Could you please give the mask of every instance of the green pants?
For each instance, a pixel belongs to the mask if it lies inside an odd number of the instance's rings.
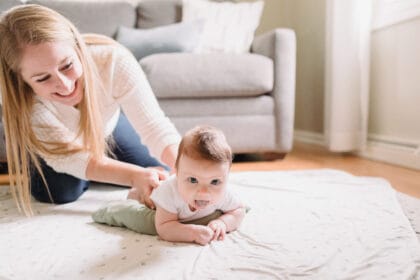
[[[97,210],[92,215],[93,220],[98,223],[106,224],[112,226],[125,227],[139,233],[153,235],[157,235],[155,224],[155,215],[156,211],[149,208],[135,200],[130,199],[116,202],[111,202]],[[208,216],[199,219],[186,222],[184,223],[193,224],[206,225],[211,221],[221,216],[223,212],[217,210]]]

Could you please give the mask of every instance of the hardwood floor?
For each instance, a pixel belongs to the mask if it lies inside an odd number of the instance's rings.
[[[8,175],[2,174],[0,174],[0,185],[8,184],[9,180],[8,179]]]
[[[287,155],[284,159],[267,160],[271,155],[260,156],[258,155],[248,155],[239,162],[235,161],[232,167],[232,171],[249,171],[292,170],[330,168],[344,170],[354,175],[382,177],[388,180],[395,189],[406,194],[420,198],[420,171],[410,169],[365,159],[349,154],[339,154],[326,152],[321,148],[315,146],[299,144],[295,144],[293,151]],[[8,180],[7,175],[0,175],[0,184],[7,184]]]
[[[354,175],[363,176],[368,176],[381,177],[387,179],[396,190],[412,196],[420,198],[420,171],[409,169],[380,162],[372,161],[349,154],[338,154],[328,152],[319,147],[315,146],[300,144],[295,144],[292,152],[287,155],[284,159],[280,160],[263,161],[245,162],[236,162],[232,167],[232,171],[247,171],[270,170],[296,170],[311,169],[330,168],[344,170]]]

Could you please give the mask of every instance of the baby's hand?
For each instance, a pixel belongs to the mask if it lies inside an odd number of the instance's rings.
[[[213,230],[209,227],[208,226],[196,225],[194,228],[194,242],[195,242],[201,245],[205,245],[209,243],[212,239],[213,235]]]
[[[208,225],[213,231],[213,236],[212,240],[224,240],[224,238],[226,234],[226,225],[223,221],[219,219],[214,219],[216,220],[212,220]]]

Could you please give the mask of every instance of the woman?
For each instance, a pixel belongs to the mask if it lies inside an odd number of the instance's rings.
[[[0,80],[8,162],[12,192],[18,205],[28,215],[33,214],[30,205],[31,194],[38,200],[43,202],[64,203],[76,200],[88,187],[90,181],[100,181],[135,188],[140,195],[139,201],[153,208],[149,194],[168,174],[160,168],[144,168],[154,166],[163,166],[155,157],[172,169],[174,165],[180,136],[173,125],[161,110],[146,78],[135,58],[124,48],[109,38],[97,35],[87,35],[82,37],[73,24],[51,9],[37,5],[23,5],[11,9],[2,15],[0,22]],[[142,138],[154,157],[150,156],[147,148],[140,143],[139,134]]]

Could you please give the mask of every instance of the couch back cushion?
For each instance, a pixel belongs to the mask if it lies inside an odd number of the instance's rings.
[[[110,2],[94,1],[75,1],[39,0],[30,0],[26,3],[43,5],[52,9],[60,13],[68,19],[78,28],[81,33],[97,33],[113,37],[115,37],[119,26],[134,27],[136,22],[136,8],[131,4],[125,1],[114,1]]]
[[[182,12],[183,0],[140,0],[137,6],[137,21],[136,28],[151,28],[176,23],[182,21]],[[232,2],[232,0],[210,0],[213,2]]]
[[[175,23],[180,22],[182,18],[182,0],[144,0],[139,3],[137,7],[137,28],[152,28],[160,26],[167,25]]]
[[[0,13],[1,13],[5,11],[14,6],[21,4],[21,1],[17,0],[1,0],[0,3]]]
[[[207,0],[184,0],[182,21],[188,21],[200,19],[205,21],[202,37],[199,44],[195,50],[198,53],[224,52],[235,53],[245,53],[249,52],[254,36],[255,31],[258,27],[264,6],[264,2],[260,0],[251,2],[230,3],[230,2],[217,3]]]

